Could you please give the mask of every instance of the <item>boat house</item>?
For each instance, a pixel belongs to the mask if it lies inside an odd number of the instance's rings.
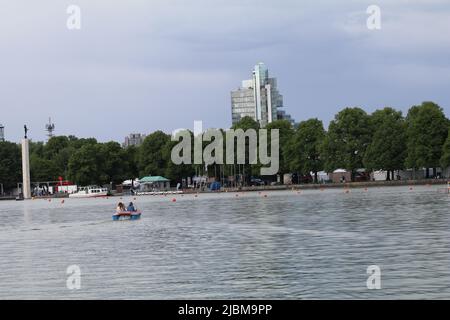
[[[144,192],[159,191],[165,191],[170,189],[170,180],[164,177],[160,176],[148,176],[144,177],[139,180],[140,186],[140,191]]]

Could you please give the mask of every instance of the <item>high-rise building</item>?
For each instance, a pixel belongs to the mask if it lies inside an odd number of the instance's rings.
[[[263,63],[259,63],[255,67],[253,71],[252,79],[243,81],[240,88],[231,92],[232,112],[232,123],[234,124],[240,121],[244,117],[248,116],[259,122],[262,128],[273,121],[278,119],[278,108],[283,108],[283,97],[279,92],[277,88],[277,78],[270,78],[268,70]]]
[[[4,127],[1,123],[0,126],[0,142],[1,142],[5,141],[4,134]]]
[[[291,116],[291,115],[286,113],[285,110],[278,110],[277,117],[278,120],[286,120],[288,121],[293,125],[291,126],[295,126],[296,125],[295,121]]]
[[[138,133],[133,133],[126,137],[125,136],[125,140],[122,147],[137,146],[141,145],[144,140],[146,136],[146,135]]]

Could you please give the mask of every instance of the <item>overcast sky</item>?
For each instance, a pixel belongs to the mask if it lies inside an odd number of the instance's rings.
[[[126,135],[132,132],[148,133],[160,129],[169,132],[178,128],[193,128],[193,120],[203,120],[205,127],[227,127],[231,126],[230,91],[238,87],[243,79],[249,78],[254,64],[265,61],[271,75],[278,78],[279,89],[284,96],[286,109],[297,121],[318,117],[328,123],[341,108],[359,105],[369,112],[384,106],[391,106],[406,112],[410,106],[428,100],[436,101],[450,117],[450,0],[444,0],[353,0],[334,1],[270,0],[150,0],[146,1],[54,0],[0,0],[0,121],[5,127],[7,141],[19,141],[23,133],[23,124],[28,124],[32,140],[45,140],[44,127],[50,115],[55,122],[57,135],[73,134],[82,137],[97,137],[100,141],[115,140],[121,142]],[[381,6],[382,30],[368,30],[366,8],[372,4]],[[68,30],[66,9],[71,3],[81,7],[81,30]]]

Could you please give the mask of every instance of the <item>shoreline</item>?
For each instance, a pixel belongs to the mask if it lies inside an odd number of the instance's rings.
[[[249,192],[253,192],[288,191],[313,190],[340,189],[355,189],[383,187],[395,187],[432,186],[444,186],[441,191],[450,193],[450,181],[446,179],[422,179],[420,180],[405,180],[383,181],[374,181],[356,182],[338,183],[308,184],[299,184],[268,186],[254,186],[248,187],[226,188],[216,191],[212,191],[208,189],[204,190],[187,189],[178,191],[174,190],[155,192],[147,192],[140,194],[134,194],[114,193],[103,197],[105,198],[114,197],[126,197],[130,196],[134,197],[153,196],[168,196],[204,194],[211,194],[230,193],[234,192],[238,193]],[[33,197],[31,200],[62,199],[69,198],[69,194],[56,194],[54,195],[50,195]],[[0,196],[0,201],[16,201],[16,197],[12,196]]]
[[[314,190],[337,189],[339,188],[344,189],[359,189],[364,188],[404,186],[406,187],[439,185],[446,186],[449,180],[445,179],[422,179],[420,180],[406,180],[384,181],[372,181],[360,182],[338,183],[314,184],[296,184],[288,185],[266,186],[241,187],[239,188],[226,188],[217,191],[189,189],[183,190],[183,194],[213,194],[218,193],[241,192],[250,192],[273,191],[305,190]],[[167,191],[166,194],[169,195],[171,194],[176,195],[173,191]],[[113,196],[128,196],[123,194],[116,194]],[[136,195],[139,197],[144,195]],[[156,196],[157,194],[152,195]]]
[[[415,186],[438,185],[446,185],[448,181],[447,179],[424,179],[420,180],[405,180],[383,181],[350,182],[344,183],[337,183],[315,184],[295,184],[289,185],[267,186],[243,187],[238,191],[250,191],[273,190],[299,190],[322,189],[342,188],[345,189],[363,188],[376,187],[401,186]]]
[[[181,191],[183,192],[169,190],[171,191],[143,194],[140,195],[136,194],[131,196],[137,197],[148,196],[165,195],[193,194],[208,193],[246,192],[271,191],[304,190],[314,190],[335,189],[339,188],[346,189],[371,188],[376,187],[409,186],[409,187],[416,186],[447,185],[448,181],[447,179],[422,179],[420,180],[406,180],[384,181],[349,182],[345,183],[306,184],[277,185],[275,186],[255,186],[249,187],[227,188],[218,191],[187,189]],[[68,194],[56,194],[51,196],[46,196],[34,197],[34,199],[47,199],[68,198]],[[0,197],[0,201],[15,201],[15,197]],[[131,195],[116,193],[106,197],[122,197]]]

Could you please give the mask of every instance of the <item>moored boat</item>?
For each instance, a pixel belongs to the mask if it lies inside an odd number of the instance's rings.
[[[104,197],[108,195],[108,189],[99,187],[97,186],[86,186],[88,187],[83,187],[79,188],[77,192],[74,193],[69,195],[69,198],[85,198],[100,197]]]
[[[140,191],[135,193],[135,195],[139,196],[150,195],[165,195],[178,194],[182,194],[185,192],[180,190],[178,191]]]

